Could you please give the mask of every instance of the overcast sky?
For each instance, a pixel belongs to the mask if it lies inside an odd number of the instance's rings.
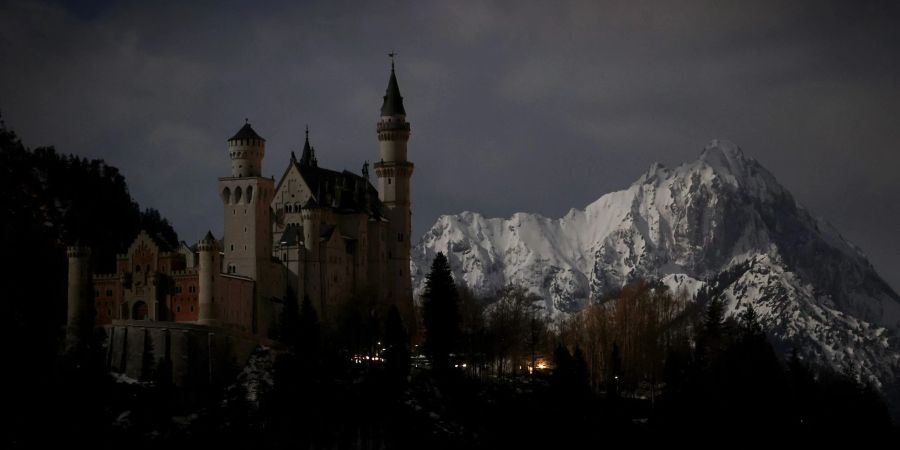
[[[831,222],[869,255],[876,268],[896,288],[900,287],[900,69],[900,9],[897,2],[643,2],[468,2],[458,1],[190,2],[24,2],[0,0],[0,109],[6,122],[29,146],[54,145],[61,151],[102,159],[120,168],[140,205],[157,208],[173,222],[182,239],[194,243],[208,229],[221,236],[222,218],[216,178],[230,173],[225,141],[248,119],[268,143],[263,174],[281,176],[292,150],[300,149],[306,123],[321,166],[355,171],[378,154],[375,125],[389,74],[388,51],[396,50],[398,77],[412,131],[409,156],[416,166],[413,182],[414,235],[422,235],[440,214],[472,210],[499,217],[523,210],[556,217],[630,184],[656,160],[670,166],[695,159],[710,138],[730,138],[775,174],[805,208]]]

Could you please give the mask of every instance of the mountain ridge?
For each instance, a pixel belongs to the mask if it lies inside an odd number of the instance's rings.
[[[689,294],[732,268],[744,268],[734,281],[719,288],[731,315],[751,303],[759,310],[763,323],[782,348],[805,347],[805,356],[839,369],[853,369],[878,383],[894,376],[900,363],[896,334],[900,328],[900,297],[877,273],[863,252],[840,234],[834,227],[802,208],[770,172],[731,141],[716,139],[704,147],[697,160],[669,168],[655,162],[628,188],[606,194],[582,209],[572,209],[561,218],[549,218],[538,214],[516,213],[508,218],[487,218],[475,212],[441,216],[413,249],[412,271],[415,286],[420,292],[431,260],[438,250],[447,253],[457,282],[472,289],[476,295],[488,297],[507,283],[520,284],[544,298],[546,310],[553,316],[571,314],[636,279],[659,280],[675,290],[685,289]]]

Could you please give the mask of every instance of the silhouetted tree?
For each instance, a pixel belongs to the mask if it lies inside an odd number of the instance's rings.
[[[430,272],[426,279],[425,291],[423,295],[423,318],[425,330],[425,338],[424,347],[426,355],[430,358],[435,369],[442,370],[448,368],[450,363],[449,356],[455,349],[459,336],[460,319],[458,307],[458,294],[447,258],[440,251],[433,261]]]
[[[573,377],[574,367],[574,362],[572,356],[564,345],[560,343],[556,347],[553,354],[554,367],[551,379],[551,387],[559,394],[563,394],[569,389]]]

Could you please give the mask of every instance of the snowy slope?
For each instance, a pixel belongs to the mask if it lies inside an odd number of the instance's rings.
[[[543,297],[551,314],[569,314],[635,279],[660,280],[669,286],[692,294],[708,280],[719,279],[730,269],[739,273],[719,287],[732,313],[745,304],[755,304],[769,330],[786,349],[801,345],[809,356],[840,369],[851,367],[866,375],[881,380],[893,373],[900,359],[893,336],[900,330],[900,297],[879,277],[864,255],[833,228],[797,205],[793,198],[767,170],[732,143],[718,140],[710,142],[696,161],[670,169],[656,163],[629,188],[603,196],[583,210],[572,210],[562,218],[553,219],[534,214],[518,213],[507,219],[486,218],[472,211],[441,217],[413,248],[412,271],[416,288],[420,292],[431,260],[438,251],[447,253],[457,282],[472,288],[478,296],[489,296],[509,282],[525,286]]]

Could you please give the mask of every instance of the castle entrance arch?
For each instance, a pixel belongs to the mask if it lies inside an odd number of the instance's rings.
[[[149,309],[147,304],[143,301],[139,301],[134,304],[132,314],[132,320],[149,320]]]

